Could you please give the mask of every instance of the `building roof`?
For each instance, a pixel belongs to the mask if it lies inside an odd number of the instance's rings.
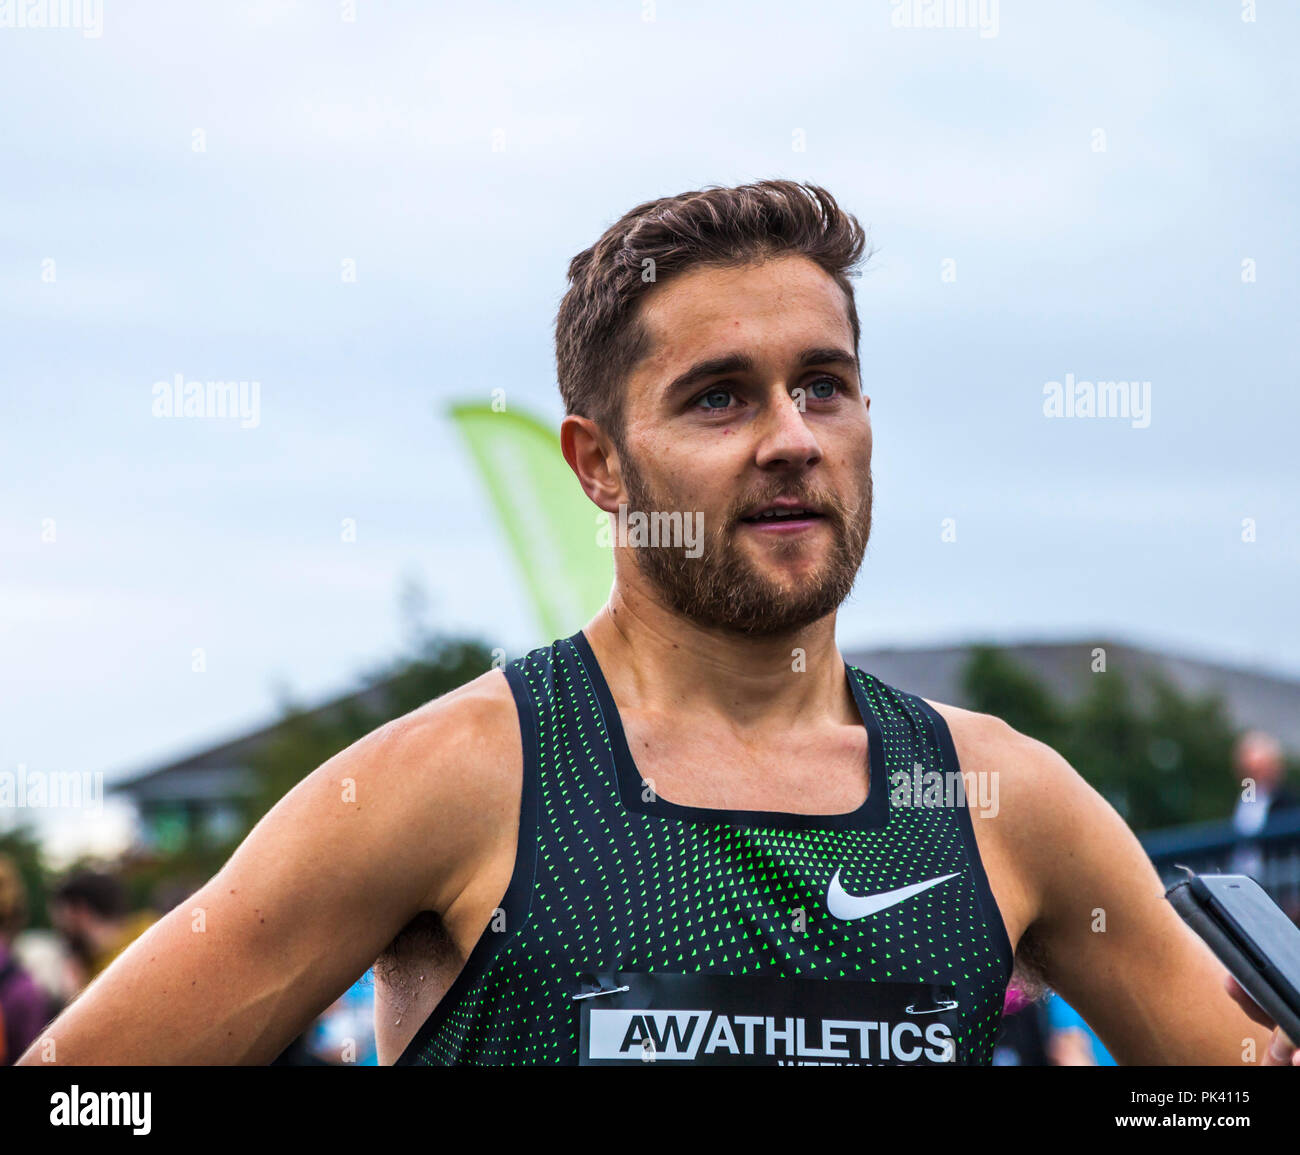
[[[251,795],[255,790],[255,780],[249,768],[254,752],[271,739],[283,723],[281,719],[225,741],[131,776],[108,787],[110,791],[126,794],[138,804],[189,801],[204,801]],[[378,705],[384,697],[384,685],[378,684],[331,700],[302,713],[309,717],[325,715],[353,704],[367,706]]]

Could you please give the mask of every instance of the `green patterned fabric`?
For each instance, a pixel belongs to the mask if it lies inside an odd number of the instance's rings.
[[[639,777],[606,683],[582,633],[529,653],[506,668],[519,713],[525,755],[518,858],[506,898],[460,975],[399,1061],[420,1064],[575,1064],[578,1060],[581,977],[616,972],[711,976],[720,984],[746,976],[830,982],[849,997],[864,984],[933,983],[952,988],[956,1063],[989,1064],[1012,962],[1011,947],[980,863],[967,806],[908,804],[900,785],[920,771],[958,771],[944,720],[919,698],[891,688],[863,670],[848,666],[850,686],[868,732],[871,769],[867,800],[859,810],[836,816],[722,811],[679,806],[656,796]],[[850,896],[876,895],[922,884],[923,890],[866,917],[836,918],[827,905],[833,886]],[[791,992],[808,990],[806,982],[790,982]]]

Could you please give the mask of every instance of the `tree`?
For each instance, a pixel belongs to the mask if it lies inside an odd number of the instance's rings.
[[[1018,731],[1058,748],[1066,732],[1067,725],[1063,710],[1051,693],[1034,674],[1021,666],[999,649],[991,646],[974,646],[962,674],[962,686],[971,709],[1001,718]]]
[[[1160,673],[1150,672],[1130,678],[1114,670],[1092,676],[1087,692],[1072,704],[1062,704],[1034,674],[994,647],[975,647],[963,671],[963,686],[973,709],[999,716],[1014,728],[1053,747],[1139,831],[1226,816],[1231,781],[1230,768],[1235,731],[1221,697],[1186,695]]]
[[[27,924],[33,927],[43,927],[48,925],[46,905],[46,875],[43,867],[40,845],[32,827],[28,825],[19,825],[0,833],[0,853],[13,861],[22,880],[26,894]]]

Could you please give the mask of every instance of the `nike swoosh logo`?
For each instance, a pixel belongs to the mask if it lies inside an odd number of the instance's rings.
[[[855,896],[846,892],[840,883],[838,869],[829,884],[826,901],[829,913],[835,918],[848,921],[859,919],[873,914],[904,901],[934,886],[958,876],[958,872],[873,895]]]

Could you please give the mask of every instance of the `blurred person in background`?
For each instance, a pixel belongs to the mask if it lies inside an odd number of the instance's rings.
[[[155,916],[149,911],[129,912],[125,889],[120,881],[111,875],[92,871],[81,871],[66,879],[55,891],[50,906],[51,920],[68,945],[78,972],[76,986],[78,990],[84,988],[116,958],[126,947],[155,921]]]
[[[1300,796],[1284,785],[1285,766],[1280,742],[1273,735],[1253,729],[1241,735],[1234,748],[1233,769],[1240,787],[1232,819],[1234,828],[1240,840],[1231,857],[1229,872],[1248,875],[1263,883],[1264,859],[1261,845],[1254,840],[1274,818],[1300,811]],[[1280,903],[1294,921],[1300,916],[1300,903],[1293,900]]]
[[[1048,1026],[1047,1051],[1051,1064],[1059,1066],[1115,1066],[1116,1062],[1084,1019],[1055,992],[1050,992],[1046,1005]]]
[[[53,1015],[55,1009],[46,993],[22,964],[12,950],[13,939],[25,924],[27,912],[26,889],[16,864],[7,856],[0,855],[0,1065],[10,1065],[30,1045]]]
[[[374,1004],[373,969],[370,969],[321,1015],[307,1032],[307,1044],[312,1054],[331,1064],[378,1066],[374,1026]]]
[[[1271,817],[1300,808],[1300,796],[1284,784],[1285,768],[1281,745],[1275,737],[1262,731],[1250,731],[1239,737],[1234,750],[1234,771],[1241,787],[1233,817],[1234,826],[1243,839],[1259,834]]]
[[[28,928],[19,934],[10,944],[11,951],[41,988],[49,1001],[54,1016],[60,1013],[78,993],[79,963],[75,969],[70,964],[69,951],[62,936],[50,928]]]

